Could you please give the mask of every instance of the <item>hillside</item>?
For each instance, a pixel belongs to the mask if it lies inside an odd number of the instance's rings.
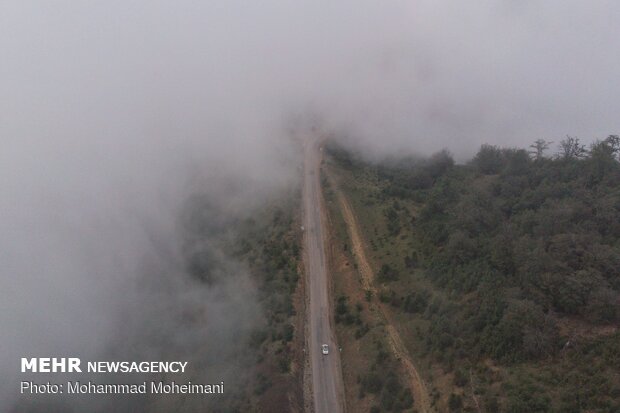
[[[349,250],[351,239],[337,201],[339,195],[349,201],[364,240],[364,247],[374,273],[373,288],[377,291],[368,301],[386,306],[388,324],[393,323],[429,388],[437,411],[541,412],[620,411],[620,334],[618,330],[620,311],[620,171],[618,137],[611,136],[587,149],[572,137],[562,141],[557,156],[544,157],[546,143],[538,140],[532,153],[522,149],[503,149],[484,144],[470,162],[457,166],[445,150],[428,158],[389,159],[374,164],[333,144],[328,145],[324,184],[331,217],[344,261],[358,262]],[[367,298],[362,282],[350,283],[338,291]],[[375,406],[375,411],[400,411],[395,408]],[[359,344],[358,351],[365,352],[372,344]],[[372,331],[379,321],[364,329]],[[347,376],[346,355],[343,372]]]

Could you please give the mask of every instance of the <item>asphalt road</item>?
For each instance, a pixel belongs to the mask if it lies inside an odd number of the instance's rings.
[[[304,149],[304,183],[303,188],[304,216],[304,231],[305,253],[309,299],[308,315],[309,327],[309,336],[308,340],[312,379],[314,409],[314,413],[339,413],[344,411],[343,402],[344,397],[339,352],[331,322],[330,298],[326,255],[323,234],[324,217],[321,211],[322,207],[320,181],[320,163],[321,157],[320,142],[307,142]],[[329,344],[329,355],[323,355],[320,350],[322,344]]]

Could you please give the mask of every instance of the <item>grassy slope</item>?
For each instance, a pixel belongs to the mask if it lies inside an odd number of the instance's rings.
[[[412,401],[411,391],[406,387],[406,382],[400,378],[404,375],[400,364],[389,350],[383,321],[372,300],[369,300],[361,286],[361,282],[356,267],[355,261],[347,241],[347,229],[333,191],[324,175],[323,183],[328,215],[331,241],[330,262],[330,269],[332,276],[335,301],[336,329],[339,344],[343,350],[341,354],[347,409],[352,412],[385,411],[403,411],[411,407]]]
[[[343,190],[355,211],[358,222],[370,247],[365,251],[375,271],[386,262],[395,268],[401,268],[403,259],[409,249],[413,247],[414,242],[403,233],[397,238],[389,237],[382,209],[373,196],[377,194],[378,188],[378,180],[371,169],[358,169],[354,171],[343,167],[330,158],[326,161],[328,174],[338,181],[338,188],[328,189],[327,194],[336,190]],[[422,343],[416,330],[428,328],[428,321],[421,318],[415,318],[407,317],[399,312],[394,312],[394,319],[400,322],[399,331],[410,353],[417,359],[427,361],[421,356],[422,352]],[[342,245],[348,251],[350,241],[336,202],[332,196],[332,200],[328,204],[330,208],[330,215],[337,217],[338,226],[336,233],[338,240],[334,243]],[[417,272],[414,277],[403,279],[392,285],[395,289],[413,290],[423,286],[428,287],[430,283]],[[417,363],[417,368],[425,378],[431,378],[433,366],[427,363]],[[361,353],[371,352],[373,342],[361,341],[355,346],[360,348]],[[406,205],[412,214],[416,212],[417,205]],[[384,338],[386,333],[380,325],[378,336]],[[388,295],[390,290],[379,285],[379,290]],[[358,294],[363,296],[362,285],[358,283]],[[353,294],[350,287],[347,291],[341,290],[341,294]],[[364,369],[358,367],[357,374],[364,374]],[[349,255],[349,262],[353,263],[354,259]],[[382,297],[373,297],[372,300],[378,300]],[[350,276],[356,276],[354,269]]]

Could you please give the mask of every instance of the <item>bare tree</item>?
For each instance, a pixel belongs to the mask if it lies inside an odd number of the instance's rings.
[[[527,152],[532,155],[535,160],[539,160],[543,158],[544,158],[544,153],[549,147],[553,142],[544,140],[545,139],[537,139],[533,144],[529,146],[529,147],[534,149],[531,150]]]

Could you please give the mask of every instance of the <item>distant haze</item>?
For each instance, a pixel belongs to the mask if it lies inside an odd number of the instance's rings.
[[[431,152],[446,147],[461,159],[471,155],[482,142],[523,147],[540,137],[557,142],[568,133],[588,140],[620,132],[620,3],[616,1],[518,0],[492,1],[234,1],[7,1],[0,3],[0,353],[0,411],[15,399],[20,356],[83,353],[93,358],[128,340],[138,348],[149,339],[143,330],[124,327],[153,323],[153,317],[166,317],[167,309],[213,302],[214,291],[196,289],[179,264],[178,215],[187,198],[194,193],[206,193],[218,200],[222,209],[233,212],[259,205],[265,196],[295,183],[300,149],[290,133],[296,122],[315,125],[373,156]],[[144,286],[145,271],[171,283],[162,295]],[[185,338],[173,318],[160,320],[161,334]],[[240,294],[248,313],[253,313],[252,291],[223,286]],[[228,339],[204,333],[182,343],[185,349],[207,339]],[[215,314],[229,314],[226,303],[213,303]],[[143,313],[137,304],[159,303]]]

